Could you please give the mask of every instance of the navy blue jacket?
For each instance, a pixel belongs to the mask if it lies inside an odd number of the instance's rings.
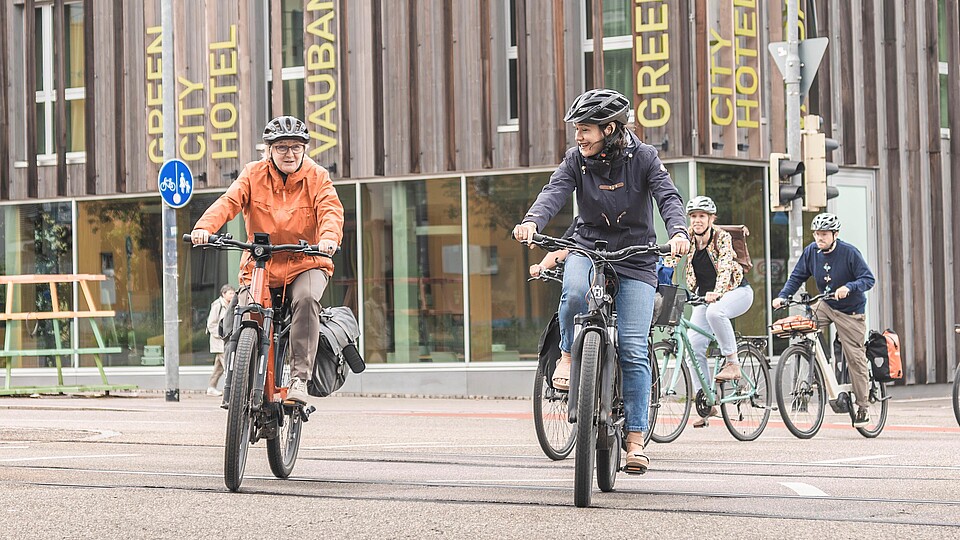
[[[844,285],[850,290],[850,294],[842,300],[828,300],[827,304],[832,308],[846,314],[861,314],[865,313],[866,299],[864,292],[871,289],[875,283],[875,279],[865,260],[857,248],[850,244],[837,239],[835,249],[829,253],[823,253],[813,242],[805,248],[788,280],[778,296],[785,299],[793,295],[806,280],[813,276],[820,291],[824,293],[834,292]]]
[[[585,247],[594,248],[596,240],[606,240],[610,251],[633,245],[645,245],[657,242],[652,200],[655,199],[669,235],[681,234],[687,236],[683,201],[654,147],[641,142],[634,133],[627,131],[630,142],[619,156],[609,161],[583,157],[578,147],[569,148],[563,160],[528,211],[522,221],[535,223],[539,232],[557,214],[576,188],[579,214],[579,225],[572,239]],[[628,278],[641,280],[655,287],[657,283],[656,267],[657,255],[651,254],[644,256],[636,256],[613,266],[618,274]]]

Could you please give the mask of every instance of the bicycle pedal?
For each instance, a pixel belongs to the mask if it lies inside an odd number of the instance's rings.
[[[310,414],[316,411],[316,408],[312,405],[307,406],[299,408],[300,415],[303,422],[308,422]]]

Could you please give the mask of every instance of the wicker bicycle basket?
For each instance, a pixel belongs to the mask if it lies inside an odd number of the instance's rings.
[[[793,333],[808,333],[817,330],[817,325],[815,321],[806,317],[798,315],[794,315],[776,320],[770,327],[773,335],[781,337],[788,336]]]

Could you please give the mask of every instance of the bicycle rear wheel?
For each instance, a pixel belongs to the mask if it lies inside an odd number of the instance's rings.
[[[616,476],[620,468],[621,450],[623,436],[620,429],[616,428],[612,436],[609,436],[607,441],[604,441],[603,448],[598,448],[597,453],[597,479],[600,490],[604,492],[610,492],[614,490]]]
[[[674,441],[683,431],[688,421],[692,407],[692,388],[691,377],[688,366],[677,356],[677,346],[662,340],[653,346],[652,359],[657,368],[653,386],[657,391],[657,400],[651,404],[651,408],[656,408],[656,421],[651,424],[651,439],[658,443],[668,443]]]
[[[255,363],[259,350],[259,334],[256,328],[242,328],[237,344],[232,375],[232,387],[230,405],[228,411],[224,461],[224,480],[227,488],[235,492],[239,490],[243,477],[254,419],[251,412],[251,393],[252,367]]]
[[[781,355],[775,373],[775,389],[777,402],[781,417],[788,430],[795,436],[802,439],[809,439],[817,433],[822,425],[825,413],[826,397],[824,392],[823,375],[819,366],[808,349],[800,344],[788,347]]]
[[[579,390],[577,408],[575,468],[574,501],[576,507],[586,507],[590,505],[592,493],[593,481],[594,461],[597,450],[598,371],[601,351],[601,337],[598,331],[588,331],[584,337],[579,360]]]
[[[544,366],[540,365],[536,371],[533,392],[534,421],[538,442],[545,455],[553,460],[561,460],[566,458],[572,450],[576,441],[573,424],[568,421],[568,393],[556,390],[547,383]]]
[[[870,385],[870,401],[871,423],[864,427],[856,428],[859,433],[865,437],[870,438],[875,438],[880,434],[886,422],[888,411],[888,403],[884,383],[873,380],[871,376]],[[879,403],[879,413],[875,406]]]
[[[772,402],[769,368],[765,356],[754,345],[742,342],[738,347],[738,360],[742,376],[736,380],[723,382],[720,386],[721,404],[720,408],[724,422],[731,434],[737,439],[743,441],[754,441],[762,432],[768,423]]]
[[[303,423],[301,413],[302,406],[279,404],[276,412],[278,424],[277,436],[267,440],[267,454],[271,470],[276,477],[283,479],[288,478],[294,467],[298,453]],[[290,371],[291,357],[288,338],[276,348],[281,359],[276,364],[275,375],[279,387],[288,387],[291,381]]]

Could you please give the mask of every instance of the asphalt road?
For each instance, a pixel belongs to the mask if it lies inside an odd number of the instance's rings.
[[[166,403],[161,396],[1,398],[0,412],[0,538],[483,538],[584,537],[601,538],[798,537],[943,538],[960,536],[960,431],[947,398],[893,399],[886,429],[877,439],[864,439],[844,417],[829,414],[823,430],[811,440],[797,440],[775,417],[757,442],[736,442],[718,420],[705,429],[687,428],[676,442],[650,446],[651,470],[644,476],[618,475],[614,493],[594,492],[592,508],[573,507],[573,458],[555,462],[545,458],[535,440],[530,400],[481,400],[334,397],[316,401],[318,410],[306,425],[298,460],[290,480],[273,478],[262,441],[251,449],[240,493],[230,493],[222,483],[225,414],[217,398],[185,393],[180,403]]]

